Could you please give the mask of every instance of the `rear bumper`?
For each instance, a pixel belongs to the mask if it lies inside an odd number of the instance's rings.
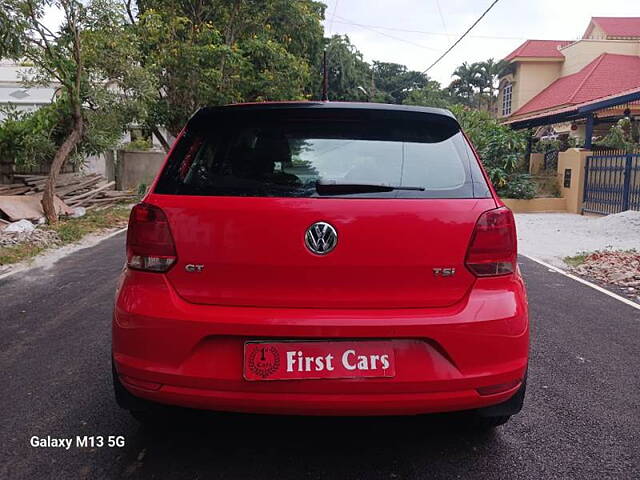
[[[474,409],[502,403],[515,394],[527,369],[529,330],[524,285],[519,277],[479,279],[467,297],[459,303],[446,308],[370,310],[289,309],[195,305],[181,299],[162,275],[124,271],[118,291],[113,320],[113,356],[117,373],[126,389],[136,397],[160,403],[212,410],[279,414],[346,415],[412,414]],[[396,374],[395,378],[301,380],[254,382],[245,381],[242,374],[244,341],[258,339],[323,339],[338,340],[379,339],[392,340],[396,357]],[[505,385],[504,389],[491,389],[498,385]]]

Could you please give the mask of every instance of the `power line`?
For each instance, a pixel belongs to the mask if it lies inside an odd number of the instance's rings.
[[[494,0],[489,6],[481,15],[451,46],[426,69],[422,73],[423,75],[427,73],[436,65],[463,40],[466,36],[485,16],[498,2],[500,0]],[[391,94],[403,89],[404,87],[393,90],[393,91],[387,93]]]
[[[338,7],[339,1],[340,0],[335,0],[334,8],[333,9],[333,14],[330,22],[329,29],[331,35],[333,32],[333,24],[335,20],[336,15],[336,11]]]
[[[439,0],[435,0],[435,1],[437,8],[441,21],[443,27],[445,32],[445,35],[446,33],[449,39],[450,39],[448,35],[448,29],[446,25],[444,17],[440,4]]]
[[[342,20],[334,20],[335,23],[364,27],[408,33],[412,33],[435,36],[451,37],[451,34],[447,33],[427,31],[421,30],[407,29],[370,24],[358,23],[339,15],[335,17]],[[529,38],[524,36],[502,36],[480,35],[469,35],[469,38],[478,38],[502,40],[525,40]]]
[[[377,27],[367,25],[354,22],[345,22],[338,20],[334,20],[338,23],[347,23],[373,32],[386,37],[405,43],[413,45],[417,47],[433,51],[437,51],[437,49],[430,47],[405,39],[398,37],[376,30]],[[339,19],[343,17],[338,16]]]

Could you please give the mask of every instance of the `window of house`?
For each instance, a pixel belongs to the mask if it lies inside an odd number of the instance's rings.
[[[508,84],[503,88],[502,109],[502,116],[511,115],[512,105],[512,84]]]

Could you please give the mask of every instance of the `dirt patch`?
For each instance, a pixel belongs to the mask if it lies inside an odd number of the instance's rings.
[[[574,257],[575,266],[570,269],[574,274],[587,278],[596,283],[611,289],[635,301],[640,303],[640,253],[633,251],[602,251]]]
[[[30,260],[47,250],[57,249],[65,245],[75,244],[87,236],[93,234],[100,235],[126,226],[131,206],[121,205],[112,207],[99,211],[94,210],[89,212],[83,217],[62,219],[55,225],[39,225],[31,231],[17,232],[0,231],[0,274],[9,271],[11,265]]]

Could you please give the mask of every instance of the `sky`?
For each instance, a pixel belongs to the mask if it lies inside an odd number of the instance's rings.
[[[445,51],[481,14],[493,0],[321,0],[326,4],[325,35],[346,34],[368,61],[375,60],[404,64],[413,70],[423,71]],[[617,16],[640,17],[640,0],[500,0],[460,44],[429,72],[429,76],[445,86],[450,83],[452,73],[460,63],[503,58],[527,39],[578,40],[586,29],[592,16]]]

